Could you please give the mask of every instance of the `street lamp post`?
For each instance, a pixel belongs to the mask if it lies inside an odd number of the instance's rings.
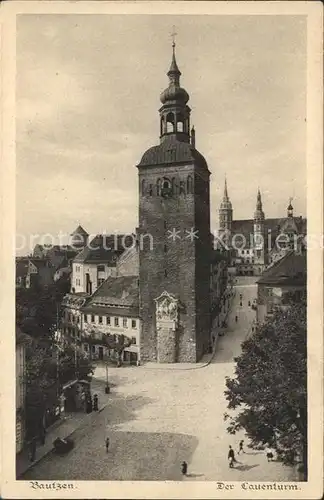
[[[110,393],[110,389],[108,379],[108,360],[107,360],[105,368],[106,368],[106,382],[105,393],[108,394]]]

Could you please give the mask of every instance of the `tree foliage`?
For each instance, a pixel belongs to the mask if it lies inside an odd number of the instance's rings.
[[[64,296],[68,292],[69,286],[65,278],[61,279],[45,288],[35,288],[23,289],[25,288],[16,289],[16,322],[24,332],[34,338],[51,340],[57,327],[58,318],[60,305]]]
[[[226,388],[225,394],[229,410],[236,410],[234,415],[225,414],[225,420],[229,419],[228,432],[233,433],[241,429],[245,429],[253,447],[264,445],[274,448],[285,464],[294,464],[302,457],[304,474],[307,475],[307,387],[306,302],[291,305],[286,311],[277,311],[273,318],[269,319],[256,333],[242,344],[242,354],[236,359],[235,378],[226,378]]]

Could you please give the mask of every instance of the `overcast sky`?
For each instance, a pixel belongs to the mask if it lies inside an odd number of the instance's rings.
[[[18,234],[69,233],[80,223],[90,233],[132,231],[138,222],[138,183],[136,166],[145,150],[159,142],[159,95],[168,83],[167,72],[171,59],[171,31],[174,24],[177,32],[177,62],[182,73],[181,82],[190,95],[191,121],[196,127],[196,147],[206,157],[211,173],[211,217],[212,229],[218,228],[218,212],[226,173],[235,218],[252,218],[259,185],[267,217],[283,217],[291,195],[296,215],[306,215],[306,24],[303,16],[228,16],[24,15],[17,18],[17,230]]]

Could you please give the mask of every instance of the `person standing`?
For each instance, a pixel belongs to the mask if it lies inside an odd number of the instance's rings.
[[[229,448],[228,457],[229,463],[229,467],[232,468],[234,467],[235,457],[234,451],[230,445]]]
[[[238,454],[242,453],[240,452],[245,453],[244,448],[243,450],[244,440],[241,440],[239,443],[239,447]]]
[[[108,454],[109,448],[110,441],[108,436],[105,441],[106,451]]]
[[[238,321],[238,316],[236,314],[235,319],[236,324]]]
[[[181,465],[181,470],[183,475],[187,475],[188,466],[186,462],[184,460]]]

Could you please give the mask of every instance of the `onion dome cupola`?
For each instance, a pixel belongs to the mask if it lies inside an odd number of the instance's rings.
[[[258,190],[256,208],[256,209],[254,213],[254,219],[257,220],[264,220],[265,218],[265,217],[262,206],[261,194],[259,188]]]
[[[160,138],[162,143],[167,138],[171,136],[182,142],[190,143],[190,109],[187,103],[189,100],[189,96],[186,90],[180,86],[180,79],[181,73],[176,62],[175,49],[175,44],[173,41],[172,48],[172,59],[170,68],[167,74],[169,78],[169,86],[161,93],[160,98],[162,105],[159,111],[160,113]]]
[[[187,103],[189,99],[188,93],[180,85],[180,79],[181,73],[176,62],[175,45],[173,40],[172,47],[172,57],[170,69],[167,74],[169,79],[169,86],[161,93],[160,98],[162,105],[159,110],[160,120],[160,144],[149,148],[143,155],[137,168],[152,166],[161,165],[189,164],[194,162],[209,172],[207,163],[204,157],[196,148],[196,133],[194,127],[190,128],[190,115],[191,111]]]

